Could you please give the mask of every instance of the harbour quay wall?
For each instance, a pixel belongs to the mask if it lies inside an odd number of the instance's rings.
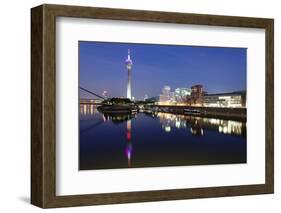
[[[237,108],[217,107],[211,107],[191,106],[180,106],[174,105],[176,106],[158,105],[155,105],[151,106],[154,111],[167,112],[181,114],[188,114],[205,117],[209,117],[227,119],[241,120],[246,121],[247,113],[247,109],[245,108]]]

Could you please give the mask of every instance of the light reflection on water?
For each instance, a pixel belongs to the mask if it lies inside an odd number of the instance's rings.
[[[187,123],[191,124],[190,132],[193,134],[199,135],[203,135],[203,128],[213,128],[217,130],[219,132],[225,134],[242,135],[242,130],[243,126],[242,122],[229,120],[225,120],[214,118],[204,118],[196,116],[180,115],[160,112],[155,114],[160,120],[161,125],[162,123],[162,128],[167,132],[171,132],[173,127],[174,128],[178,128],[178,129],[187,127]]]
[[[215,128],[219,133],[227,134],[242,135],[242,129],[245,128],[245,124],[243,127],[243,122],[230,120],[225,120],[214,118],[209,118],[176,114],[161,112],[156,113],[145,114],[154,117],[158,117],[163,129],[167,133],[172,131],[173,127],[178,129],[183,128],[187,128],[187,123],[191,124],[192,128],[190,128],[191,133],[196,133],[195,129],[199,129],[199,133],[201,131],[203,136],[203,127],[210,128]],[[100,114],[97,109],[96,105],[86,104],[80,104],[80,114],[85,116],[89,115]],[[115,121],[126,121],[136,116],[128,115],[102,115],[104,121],[108,120]]]
[[[246,123],[241,121],[225,120],[214,118],[210,118],[160,112],[155,112],[131,114],[106,114],[100,113],[95,105],[80,104],[80,159],[79,168],[83,170],[96,169],[152,167],[151,166],[212,164],[227,163],[246,163]],[[115,153],[121,146],[123,146],[122,151],[123,155],[126,159],[126,164],[125,166],[120,153]],[[178,142],[178,147],[169,144],[171,140]],[[198,142],[204,142],[198,148]],[[151,150],[157,150],[156,153],[150,153]],[[161,133],[156,126],[160,125]],[[229,147],[222,142],[226,142],[231,146]],[[103,143],[109,140],[108,145]],[[108,155],[108,159],[103,158]],[[191,138],[192,135],[197,138]],[[173,149],[178,152],[172,152]],[[221,149],[221,153],[217,152]],[[212,142],[216,143],[210,144]]]
[[[97,109],[97,106],[96,106],[92,104],[80,104],[80,115],[90,115],[97,114],[99,113]]]

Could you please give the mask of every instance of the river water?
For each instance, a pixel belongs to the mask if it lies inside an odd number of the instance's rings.
[[[79,158],[79,170],[127,168],[156,167],[219,164],[246,163],[246,123],[238,121],[217,119],[167,113],[148,113],[144,112],[133,115],[108,115],[100,113],[94,105],[80,104]]]

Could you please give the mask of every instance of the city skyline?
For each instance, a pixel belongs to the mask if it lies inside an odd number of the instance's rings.
[[[132,97],[138,100],[142,99],[147,95],[151,97],[159,96],[164,86],[168,85],[173,89],[190,87],[196,84],[201,84],[208,93],[218,93],[242,90],[246,90],[246,48],[214,47],[189,46],[169,45],[143,44],[101,42],[97,42],[79,41],[79,73],[80,85],[98,94],[102,94],[106,90],[109,97],[126,97],[127,70],[124,62],[127,57],[128,49],[131,50],[131,57],[134,62],[134,67],[132,70]],[[80,98],[89,97],[80,91]]]

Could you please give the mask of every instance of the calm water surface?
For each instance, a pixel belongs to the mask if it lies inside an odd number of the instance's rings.
[[[80,111],[79,170],[85,170],[102,169],[151,167],[170,166],[198,165],[215,164],[246,163],[246,124],[243,122],[210,118],[206,118],[183,115],[179,115],[168,113],[138,113],[132,116],[128,115],[121,115],[111,116],[98,112],[96,106],[80,104]]]

